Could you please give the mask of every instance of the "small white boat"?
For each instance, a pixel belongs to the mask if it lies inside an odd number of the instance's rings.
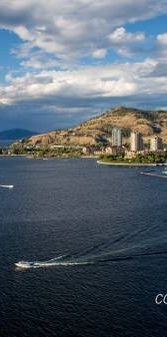
[[[47,262],[34,262],[22,261],[18,261],[20,262],[16,262],[15,265],[17,268],[22,269],[38,268],[43,267],[48,267],[53,265],[51,263],[46,261]]]
[[[165,168],[162,172],[162,174],[167,175],[167,167],[165,167]]]
[[[2,188],[13,189],[14,187],[14,185],[5,185],[1,184],[0,187]]]
[[[30,268],[34,266],[34,262],[20,261],[16,263],[15,262],[15,266],[19,268],[26,269]]]

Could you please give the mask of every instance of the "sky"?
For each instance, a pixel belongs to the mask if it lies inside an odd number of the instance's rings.
[[[75,125],[80,122],[99,114],[112,107],[123,105],[145,109],[167,109],[167,0],[82,0],[0,0],[0,7],[0,130],[12,128],[25,128],[41,132]]]

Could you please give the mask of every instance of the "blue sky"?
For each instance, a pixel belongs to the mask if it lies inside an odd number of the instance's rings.
[[[2,0],[0,4],[0,39],[1,43],[0,60],[0,130],[17,127],[27,128],[42,131],[75,125],[79,122],[98,114],[113,106],[122,105],[148,109],[167,109],[167,17],[167,0],[142,0],[138,2],[133,0],[110,0],[70,0],[47,0],[27,0],[25,4],[20,0]]]

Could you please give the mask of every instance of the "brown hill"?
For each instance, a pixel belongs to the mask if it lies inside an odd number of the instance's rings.
[[[129,142],[130,131],[137,131],[142,133],[146,141],[150,136],[154,135],[158,135],[163,138],[163,142],[167,143],[167,111],[146,111],[137,109],[122,107],[118,107],[108,111],[100,116],[91,119],[81,124],[76,127],[64,130],[60,130],[54,131],[39,135],[33,136],[26,141],[26,145],[37,145],[41,146],[56,145],[81,145],[86,146],[91,145],[95,145],[100,142],[104,142],[111,137],[113,127],[116,126],[122,129],[124,137],[124,142]]]

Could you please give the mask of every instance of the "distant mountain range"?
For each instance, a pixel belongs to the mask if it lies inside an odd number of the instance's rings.
[[[0,132],[0,140],[21,140],[25,138],[28,138],[34,135],[37,135],[37,133],[29,130],[23,129],[19,129],[20,128],[16,129],[13,129],[7,130]]]
[[[91,119],[73,128],[66,129],[62,130],[58,130],[50,132],[43,134],[36,135],[31,137],[26,140],[27,145],[51,146],[52,145],[79,145],[86,146],[95,145],[111,138],[112,134],[112,130],[114,126],[121,128],[123,133],[124,139],[124,143],[130,143],[130,131],[137,131],[143,134],[146,143],[152,135],[158,135],[162,138],[165,143],[167,143],[167,111],[146,111],[138,109],[125,107],[118,107],[110,110],[100,116]]]

